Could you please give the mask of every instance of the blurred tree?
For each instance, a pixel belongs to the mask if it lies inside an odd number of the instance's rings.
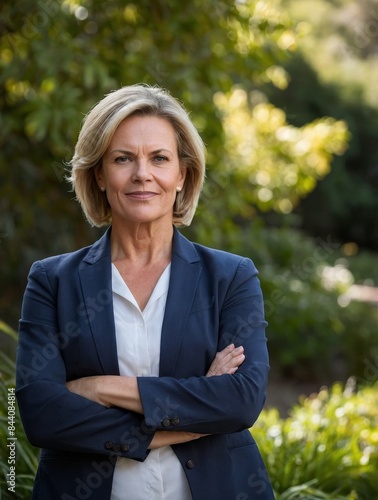
[[[279,9],[276,1],[193,0],[187,3],[174,0],[139,1],[121,4],[115,0],[40,0],[36,2],[19,0],[15,2],[2,2],[0,8],[0,97],[2,134],[0,138],[1,272],[3,285],[0,297],[1,317],[13,323],[19,313],[20,299],[28,269],[32,261],[50,254],[73,250],[94,240],[98,233],[87,225],[64,180],[65,163],[71,156],[83,114],[106,93],[123,85],[141,82],[161,85],[185,103],[209,148],[208,181],[191,235],[209,244],[217,240],[217,233],[231,236],[236,223],[253,215],[252,203],[288,213],[298,198],[313,189],[317,180],[328,172],[332,155],[341,153],[346,145],[347,134],[343,123],[325,118],[299,128],[287,125],[285,114],[249,92],[259,85],[269,81],[282,88],[286,85],[285,74],[280,65],[296,47],[297,29],[285,12]],[[235,97],[242,94],[246,100],[235,106]],[[278,183],[273,181],[279,169]]]
[[[283,63],[289,82],[287,88],[281,89],[269,84],[263,89],[273,104],[284,109],[290,124],[299,127],[328,113],[346,122],[353,138],[346,155],[336,159],[330,175],[295,209],[302,219],[302,227],[314,235],[324,237],[331,234],[340,241],[351,241],[368,249],[378,251],[378,150],[377,146],[378,124],[378,95],[376,89],[378,74],[378,0],[366,0],[359,2],[344,0],[329,2],[325,0],[315,0],[311,2],[311,10],[305,0],[282,0],[283,5],[308,35],[302,38],[299,51],[289,60]]]

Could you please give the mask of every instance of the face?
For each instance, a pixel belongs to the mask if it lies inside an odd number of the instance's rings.
[[[162,221],[172,224],[173,208],[177,192],[182,189],[185,178],[185,169],[180,166],[177,150],[177,142],[173,127],[167,120],[154,116],[134,116],[124,120],[117,129],[103,158],[102,165],[96,172],[96,176],[99,187],[106,190],[107,198],[111,208],[113,225],[118,221],[123,222],[150,223],[156,221]]]

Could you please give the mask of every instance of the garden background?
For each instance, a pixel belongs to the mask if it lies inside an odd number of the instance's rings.
[[[182,233],[198,242],[251,257],[258,268],[265,298],[271,367],[267,407],[253,430],[265,459],[278,499],[346,498],[372,500],[378,497],[378,395],[377,298],[378,270],[378,2],[374,0],[190,0],[164,0],[125,2],[113,0],[6,0],[0,5],[0,315],[1,343],[0,498],[28,498],[38,450],[27,445],[17,416],[17,495],[7,491],[7,390],[14,386],[15,333],[28,271],[33,261],[91,244],[102,232],[87,225],[64,178],[84,113],[106,93],[123,85],[141,82],[163,86],[184,103],[207,145],[207,181],[193,225]],[[248,500],[241,491],[239,500]]]

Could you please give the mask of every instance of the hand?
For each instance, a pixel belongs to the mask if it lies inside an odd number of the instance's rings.
[[[198,439],[207,435],[208,434],[201,434],[183,431],[157,431],[154,436],[150,444],[149,448],[152,449],[160,448],[160,447],[183,443]]]
[[[236,349],[234,344],[231,344],[221,351],[217,353],[206,375],[207,376],[216,376],[224,374],[234,374],[243,362],[245,358],[244,352],[244,348],[240,346]]]

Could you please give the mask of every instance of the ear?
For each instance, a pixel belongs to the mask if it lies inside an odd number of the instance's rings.
[[[181,187],[183,187],[185,182],[187,172],[187,168],[185,164],[181,163],[183,164],[180,164],[180,168],[179,181]]]
[[[94,167],[94,171],[97,184],[100,190],[103,191],[105,190],[105,185],[102,172],[102,167],[101,163]]]

